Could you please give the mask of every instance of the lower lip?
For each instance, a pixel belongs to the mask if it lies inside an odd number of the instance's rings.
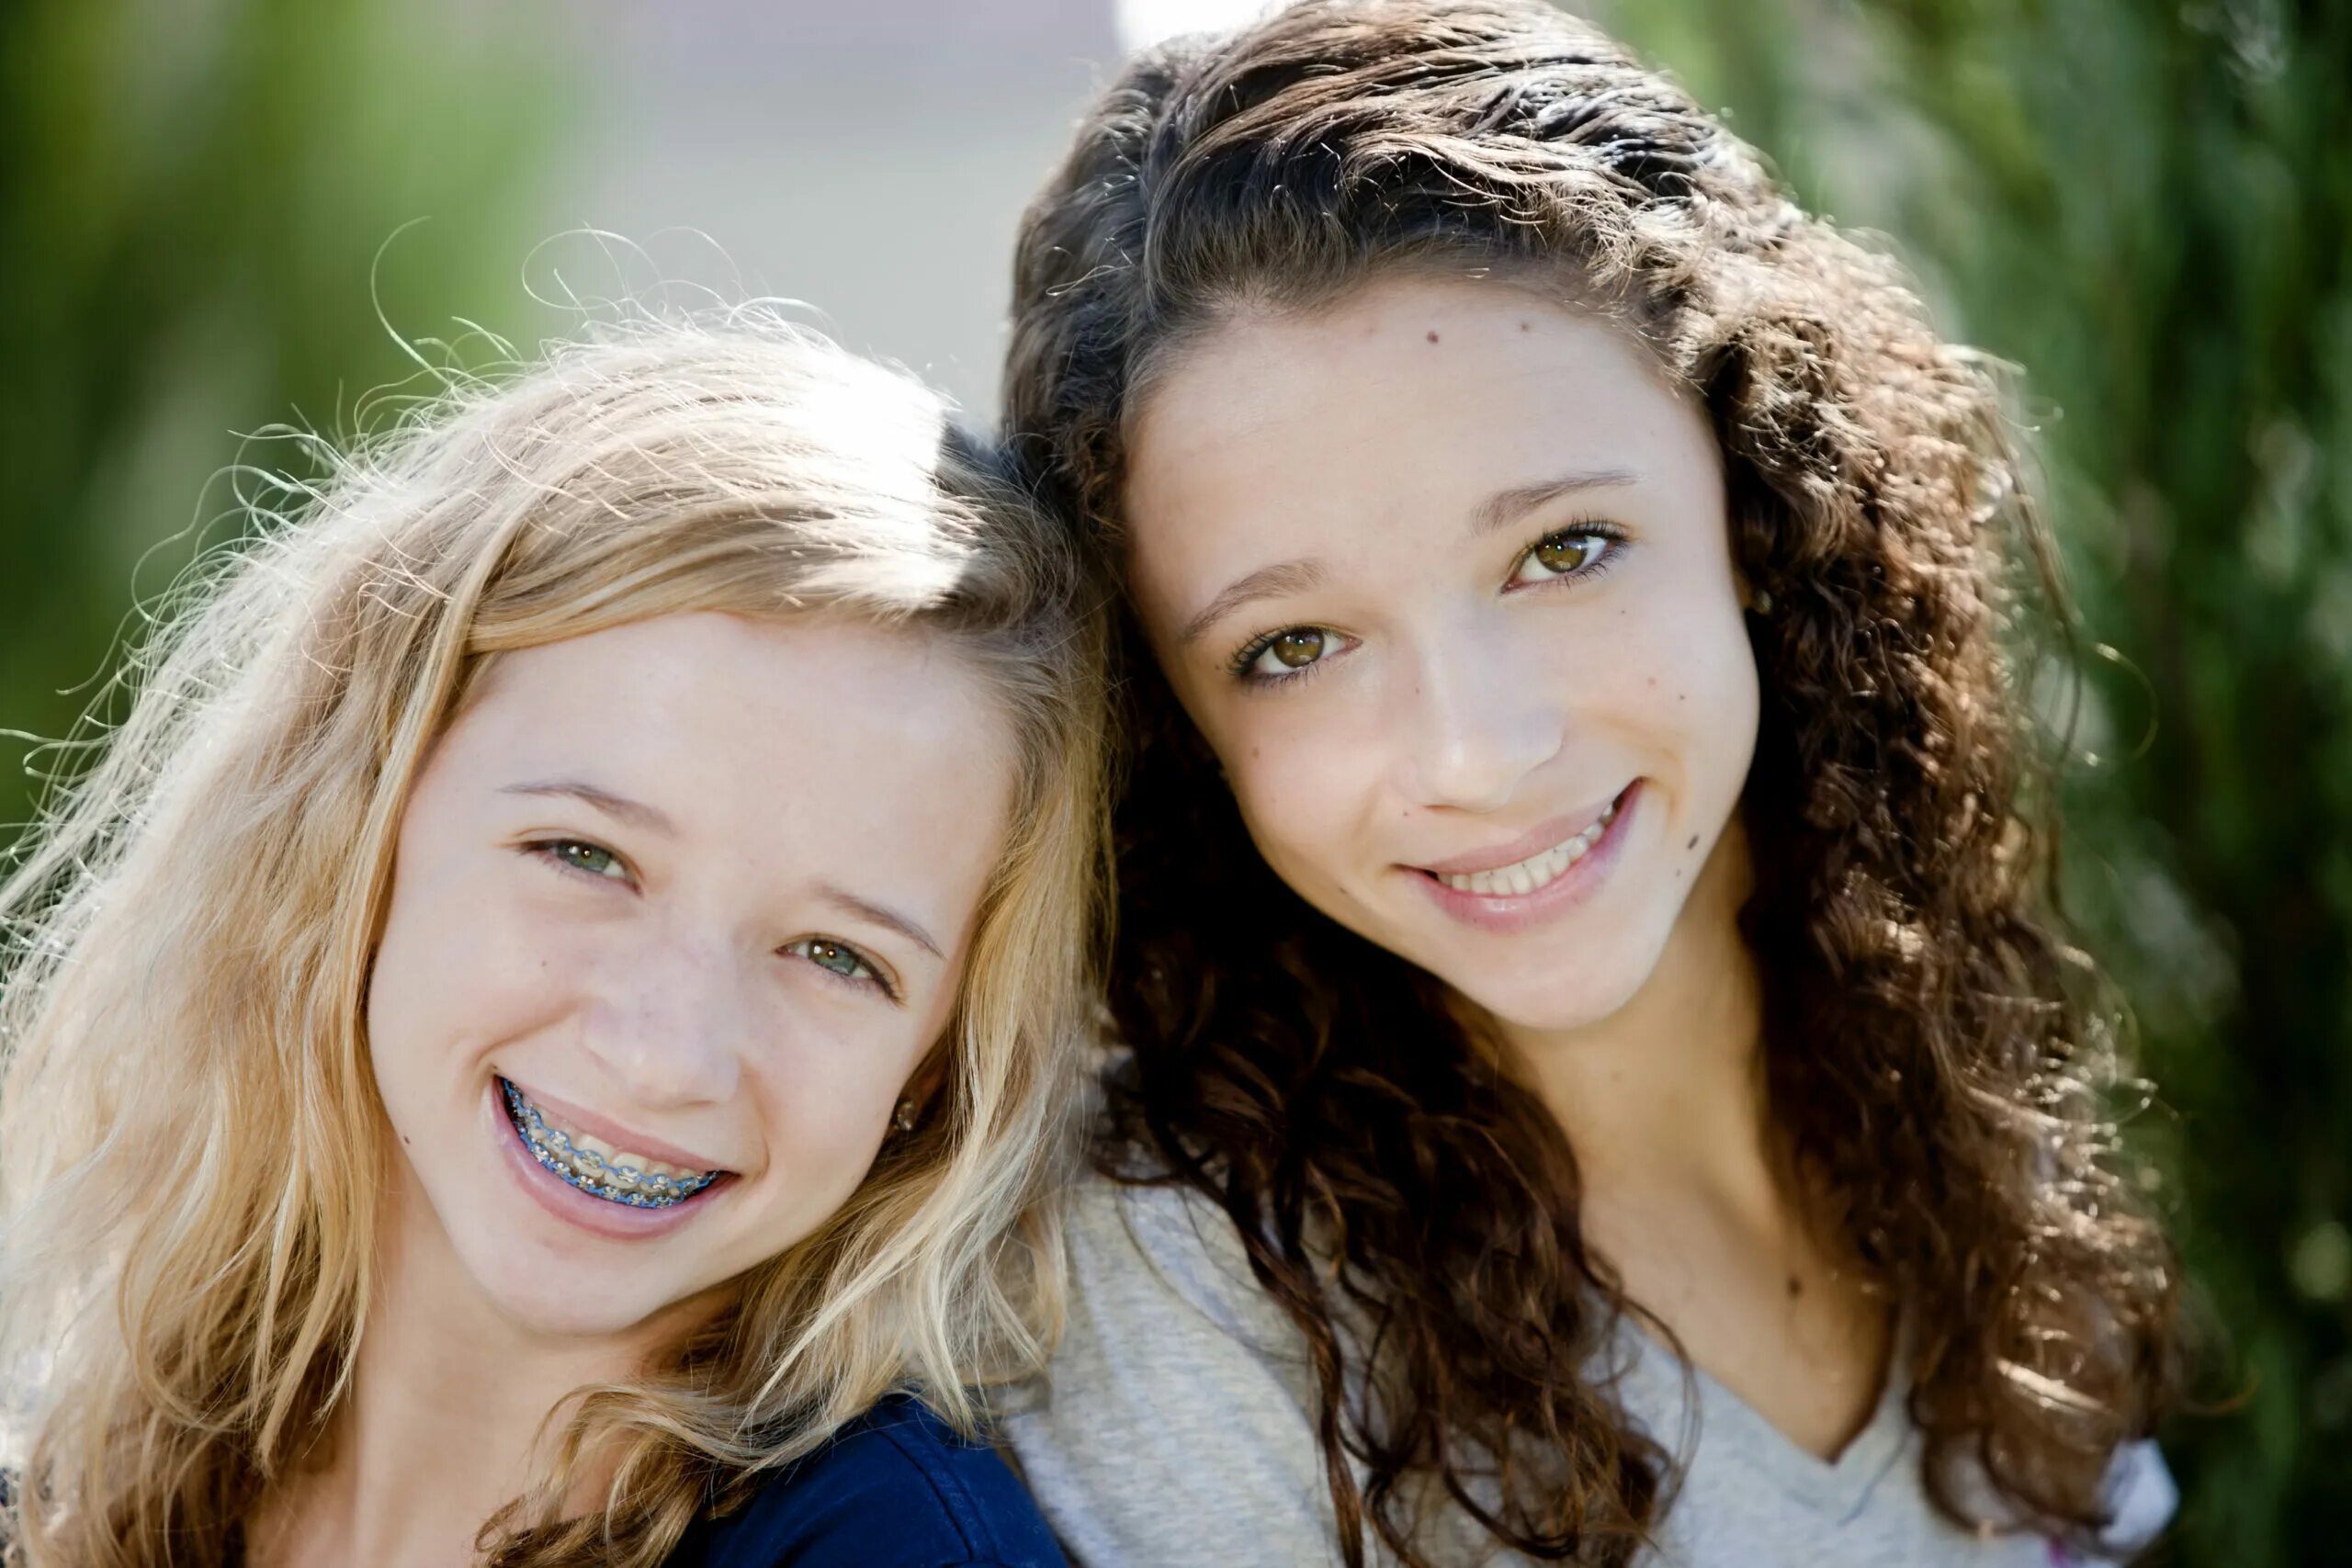
[[[1608,875],[1621,852],[1644,787],[1637,782],[1617,798],[1614,817],[1600,840],[1555,879],[1528,894],[1478,894],[1452,887],[1426,871],[1408,867],[1408,873],[1444,913],[1469,925],[1495,932],[1515,932],[1541,925],[1592,897]]]
[[[661,1209],[642,1209],[602,1200],[574,1188],[539,1164],[508,1114],[494,1076],[484,1096],[493,1133],[503,1146],[503,1158],[526,1193],[551,1215],[602,1238],[628,1241],[656,1239],[687,1224],[734,1179],[726,1175],[684,1201]]]

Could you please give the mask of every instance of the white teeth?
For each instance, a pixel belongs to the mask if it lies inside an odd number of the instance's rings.
[[[616,1170],[634,1170],[639,1176],[673,1176],[680,1179],[701,1175],[701,1170],[688,1170],[683,1166],[674,1166],[614,1147],[604,1140],[564,1128],[564,1134],[582,1155],[594,1155]],[[548,1122],[548,1126],[560,1126],[554,1122]]]
[[[1617,810],[1613,802],[1600,818],[1580,834],[1514,864],[1472,874],[1442,875],[1438,879],[1450,887],[1468,893],[1491,896],[1522,896],[1537,890],[1556,879],[1597,843],[1613,821]]]
[[[701,1176],[705,1172],[677,1167],[619,1148],[592,1135],[573,1131],[549,1117],[547,1123],[562,1130],[576,1153],[594,1156],[616,1177],[628,1175],[658,1175],[684,1179]]]

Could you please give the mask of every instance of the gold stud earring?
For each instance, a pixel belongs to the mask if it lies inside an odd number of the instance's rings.
[[[914,1100],[910,1097],[899,1099],[894,1110],[891,1124],[896,1131],[902,1134],[912,1132],[916,1125],[916,1108]]]

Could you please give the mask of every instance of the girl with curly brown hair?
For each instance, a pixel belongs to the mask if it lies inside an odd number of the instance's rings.
[[[1186,39],[1133,62],[1098,102],[1021,234],[1008,396],[1012,430],[1125,606],[1133,752],[1119,829],[1122,906],[1111,998],[1122,1050],[1097,1182],[1077,1207],[1071,1334],[1012,1442],[1064,1542],[1089,1563],[1598,1562],[2026,1564],[2130,1552],[2172,1506],[2149,1433],[2176,1385],[2177,1263],[2115,1136],[2113,1008],[2053,921],[2034,734],[2007,634],[2056,584],[1992,376],[1933,331],[1893,266],[1792,205],[1752,149],[1592,28],[1536,3],[1306,0],[1231,37]]]

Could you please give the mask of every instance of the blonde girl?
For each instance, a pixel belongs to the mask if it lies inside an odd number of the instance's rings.
[[[1010,1472],[974,1440],[978,1387],[1034,1364],[1057,1319],[1058,1248],[1043,1213],[1081,1033],[1099,846],[1096,660],[1050,541],[927,390],[775,320],[743,311],[718,323],[643,323],[558,349],[516,377],[462,385],[354,453],[218,568],[139,659],[129,715],[51,812],[0,892],[8,941],[0,1016],[0,1325],[11,1564],[1058,1562]]]

